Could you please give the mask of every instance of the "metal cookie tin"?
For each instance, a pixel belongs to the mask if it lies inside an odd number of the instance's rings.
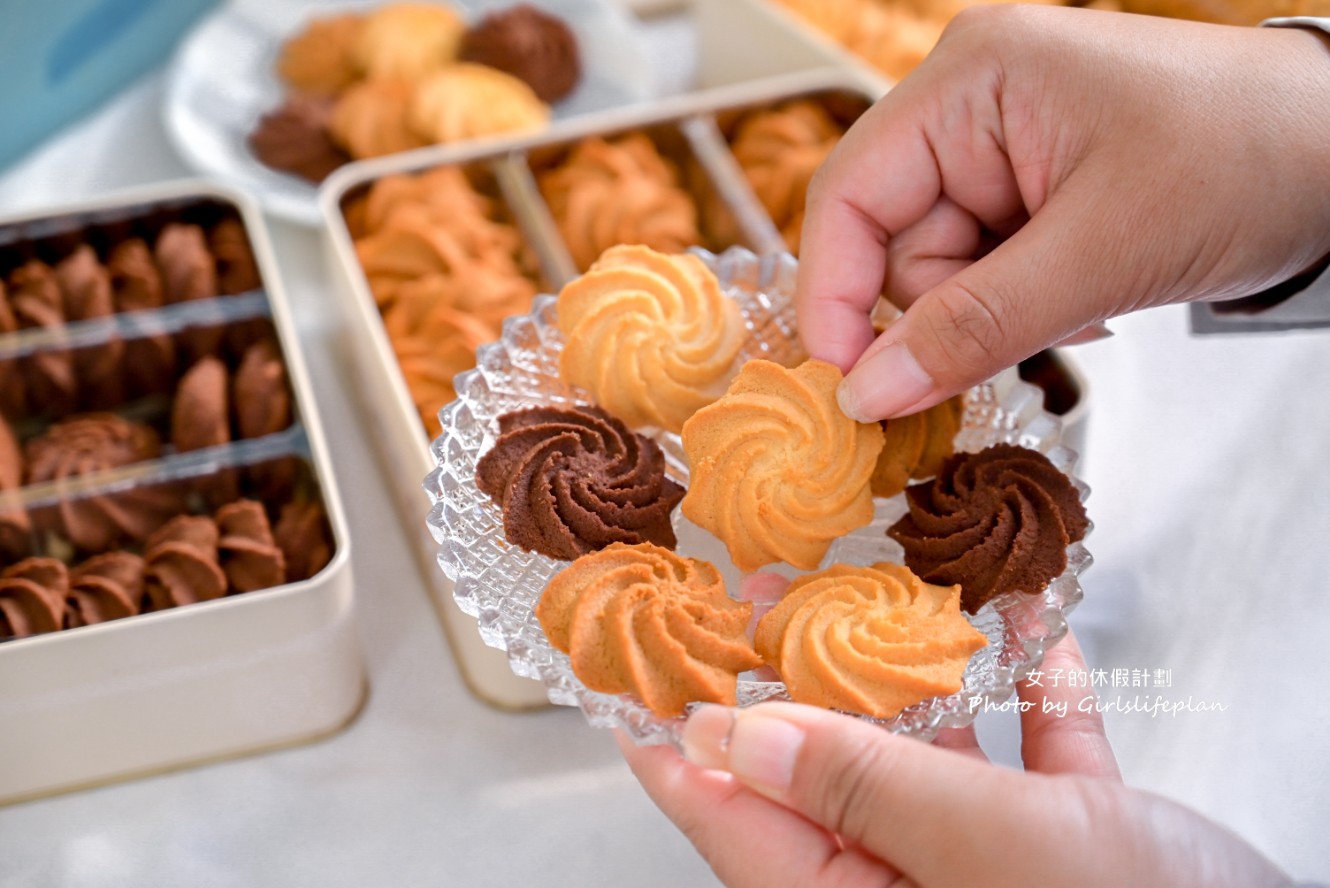
[[[69,415],[95,409],[164,429],[170,420],[170,390],[180,370],[146,372],[140,381],[128,378],[156,348],[173,342],[179,355],[210,349],[234,366],[237,354],[259,338],[274,337],[285,369],[292,420],[286,429],[181,453],[168,442],[154,459],[69,475],[4,491],[0,519],[23,529],[3,558],[7,568],[26,555],[54,557],[70,564],[97,551],[101,544],[134,552],[143,540],[125,529],[128,523],[156,527],[178,513],[209,513],[217,501],[237,495],[260,501],[274,518],[285,504],[308,507],[313,536],[327,551],[326,563],[294,582],[0,643],[0,804],[314,739],[339,729],[354,717],[365,695],[365,672],[353,621],[351,573],[344,519],[304,364],[261,218],[249,198],[212,184],[188,182],[134,190],[58,210],[0,219],[0,274],[33,257],[54,264],[84,243],[105,259],[110,247],[128,237],[154,238],[171,221],[208,226],[222,219],[237,220],[254,256],[260,286],[247,292],[183,302],[95,319],[0,334],[0,364],[32,379],[28,366],[53,356],[72,355],[79,392],[68,406],[29,396],[27,409],[8,417],[22,442]],[[116,352],[141,358],[92,372],[95,357],[115,344]]]

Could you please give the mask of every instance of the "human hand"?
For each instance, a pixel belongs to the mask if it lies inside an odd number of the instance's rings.
[[[1258,888],[1288,885],[1288,878],[1235,835],[1180,805],[1123,786],[1099,716],[1076,709],[1087,689],[1021,684],[1024,773],[990,765],[980,750],[972,728],[948,731],[932,747],[840,714],[790,703],[768,703],[741,710],[705,705],[691,716],[683,732],[684,759],[667,747],[636,747],[621,738],[624,755],[644,788],[731,888],[814,888],[865,885],[922,888],[951,886],[1115,888]],[[1047,653],[1045,669],[1084,673],[1085,665],[1071,635]],[[1066,716],[1053,714],[1061,703],[1067,706]]]
[[[1330,56],[1324,35],[1303,30],[1237,28],[1056,7],[995,5],[970,8],[953,21],[928,59],[853,125],[811,184],[803,232],[797,304],[800,333],[809,352],[848,371],[839,393],[844,411],[864,421],[921,410],[1107,318],[1156,304],[1249,295],[1311,268],[1330,251],[1330,124],[1323,110],[1330,99]],[[906,313],[875,341],[869,315],[882,291]]]

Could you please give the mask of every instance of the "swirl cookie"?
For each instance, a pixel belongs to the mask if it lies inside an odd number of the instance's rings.
[[[616,246],[606,251],[590,270],[564,287],[558,297],[558,323],[566,341],[560,357],[560,378],[588,390],[597,402],[632,427],[653,426],[678,433],[698,409],[714,401],[723,392],[746,333],[738,305],[723,294],[715,277],[700,259],[691,255],[666,255],[642,246]]]
[[[842,374],[834,365],[813,359],[792,370],[766,360],[747,362],[721,399],[699,410],[683,427],[681,440],[691,468],[690,488],[682,503],[683,515],[721,539],[738,569],[747,572],[781,560],[804,570],[816,569],[834,540],[872,521],[873,505],[869,483],[884,440],[878,423],[858,423],[842,414],[834,395]]]
[[[624,424],[597,407],[554,408],[539,407],[507,413],[499,418],[500,435],[493,448],[480,459],[476,472],[476,486],[502,506],[506,538],[517,546],[566,561],[616,542],[632,543],[651,542],[671,549],[677,544],[670,522],[670,512],[684,494],[681,487],[666,477],[663,454],[652,440],[631,432]]]
[[[354,36],[350,52],[358,68],[370,80],[416,81],[454,60],[466,26],[461,17],[449,7],[428,3],[391,3],[378,8],[365,17]]]
[[[906,564],[928,582],[961,584],[963,609],[973,614],[994,597],[1014,590],[1036,595],[1067,568],[1066,546],[1083,538],[1090,525],[1074,484],[1040,452],[1008,444],[996,444],[977,453],[956,454],[945,461],[933,480],[906,489],[909,512],[887,531],[904,547]]]
[[[472,63],[456,63],[438,71],[416,84],[410,102],[408,122],[418,135],[431,142],[443,144],[480,137],[540,130],[546,126],[550,117],[550,109],[526,83],[503,71]]]
[[[412,95],[412,85],[406,81],[392,80],[371,80],[359,82],[341,94],[328,120],[328,129],[334,143],[355,158],[361,159],[416,149],[429,143],[408,126],[407,117]]]
[[[779,672],[793,700],[886,719],[921,701],[958,692],[970,657],[987,643],[986,637],[969,623],[960,612],[960,587],[929,585],[899,564],[879,563],[870,568],[840,565],[795,579],[780,602],[757,622],[754,645],[765,662]]]
[[[52,558],[28,558],[0,571],[0,638],[21,637],[56,631],[62,628],[65,611],[65,599],[68,592],[68,576],[64,563]]]
[[[345,14],[311,20],[302,31],[282,43],[277,64],[277,73],[286,84],[297,92],[314,95],[334,95],[349,86],[359,77],[359,71],[354,56],[354,50],[363,26],[363,18],[356,14]]]
[[[605,251],[616,244],[641,244],[662,252],[679,252],[701,242],[695,203],[680,185],[678,172],[660,155],[651,139],[639,132],[611,140],[594,137],[582,141],[561,165],[541,175],[538,184],[578,269],[586,269]]]
[[[954,439],[961,426],[964,410],[963,397],[957,396],[925,410],[906,416],[882,421],[885,443],[872,477],[871,485],[874,496],[891,497],[903,491],[911,479],[920,480],[936,474],[945,459],[954,452]]]
[[[780,230],[789,250],[794,253],[798,252],[808,186],[813,175],[830,153],[842,135],[841,128],[819,104],[801,99],[772,110],[758,112],[746,118],[737,129],[732,147],[735,155],[756,195]]]
[[[682,557],[651,544],[632,546],[615,544],[601,551],[583,556],[551,580],[534,612],[553,646],[569,654],[574,673],[590,689],[604,693],[632,693],[659,716],[680,715],[689,701],[736,703],[737,674],[762,664],[745,635],[753,604],[729,599],[717,569],[708,563]]]

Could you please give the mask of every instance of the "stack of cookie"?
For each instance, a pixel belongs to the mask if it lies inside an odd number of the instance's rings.
[[[347,207],[348,225],[355,239],[356,253],[382,315],[387,332],[421,419],[431,437],[440,431],[436,411],[454,398],[452,377],[474,365],[476,347],[498,338],[504,318],[528,311],[537,291],[534,261],[516,227],[501,217],[500,203],[476,189],[460,167],[443,167],[422,174],[389,176],[376,181],[363,198]]]

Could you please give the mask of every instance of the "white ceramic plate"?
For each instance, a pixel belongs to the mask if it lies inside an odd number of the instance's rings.
[[[321,3],[314,0],[234,0],[203,19],[184,41],[172,63],[164,108],[164,124],[176,149],[190,167],[251,192],[269,213],[310,226],[320,224],[316,187],[296,177],[267,168],[252,157],[245,139],[261,115],[281,104],[285,90],[274,70],[281,43],[314,17],[325,17],[349,10],[372,8],[381,3],[351,2]],[[536,0],[536,4],[565,20],[576,33],[582,54],[583,80],[573,94],[552,107],[556,120],[650,99],[657,91],[640,35],[621,8],[607,0]],[[453,0],[452,5],[473,21],[490,11],[512,5],[518,0]]]

